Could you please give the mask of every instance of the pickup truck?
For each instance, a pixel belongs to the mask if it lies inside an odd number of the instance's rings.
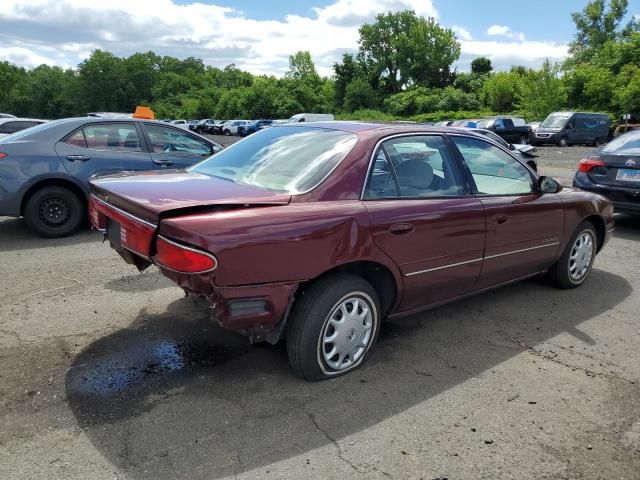
[[[509,143],[516,144],[526,144],[529,140],[532,128],[526,125],[520,126],[515,126],[513,120],[510,118],[499,118],[486,119],[478,122],[477,127],[491,131],[495,133]]]

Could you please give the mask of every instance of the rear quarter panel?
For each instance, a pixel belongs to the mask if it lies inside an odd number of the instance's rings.
[[[561,255],[579,224],[588,217],[597,216],[604,222],[605,230],[605,240],[607,236],[607,232],[614,228],[613,211],[611,202],[603,196],[589,192],[570,187],[566,187],[558,194],[563,204],[565,217],[565,223],[563,236],[559,254]]]
[[[359,200],[291,204],[284,206],[270,206],[192,215],[162,220],[159,233],[164,236],[186,242],[212,252],[219,262],[214,281],[217,286],[248,285],[252,284],[303,281],[314,278],[337,266],[356,261],[375,261],[387,267],[395,277],[399,291],[401,291],[401,277],[395,264],[376,247],[370,233],[368,213]]]

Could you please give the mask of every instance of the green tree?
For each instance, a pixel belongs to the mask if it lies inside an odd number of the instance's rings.
[[[570,45],[571,62],[581,63],[590,61],[595,54],[603,47],[606,42],[619,39],[621,34],[621,23],[627,12],[628,6],[628,0],[609,0],[607,9],[607,0],[590,0],[581,12],[572,13],[572,19],[576,27],[576,37]],[[633,29],[633,23],[628,27]]]
[[[473,74],[482,75],[490,73],[493,69],[491,62],[491,60],[485,57],[476,57],[471,63],[471,73]]]
[[[320,77],[316,70],[315,65],[312,59],[309,51],[299,51],[289,57],[289,69],[285,76],[286,78],[304,83],[314,87],[318,87],[320,83]]]
[[[526,118],[531,119],[543,119],[550,113],[565,107],[567,100],[567,93],[559,74],[560,70],[557,64],[551,64],[547,59],[539,71],[530,71],[526,73],[521,84],[517,107],[522,115]]]
[[[351,112],[361,109],[374,108],[377,106],[378,102],[377,94],[365,79],[361,78],[356,78],[349,83],[346,88],[344,102],[344,107],[346,111]]]
[[[522,82],[522,77],[516,73],[508,72],[500,72],[490,76],[483,85],[481,96],[484,104],[493,111],[500,113],[507,113],[513,110],[521,88]]]
[[[444,86],[452,81],[451,66],[460,56],[461,48],[452,30],[443,28],[432,18],[419,17],[411,10],[377,15],[375,23],[361,25],[360,30],[359,50],[364,62],[380,80],[380,83],[385,93],[396,93],[409,85]]]

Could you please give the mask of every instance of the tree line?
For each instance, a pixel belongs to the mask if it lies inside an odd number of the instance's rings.
[[[102,50],[96,50],[74,69],[43,65],[28,70],[5,61],[0,62],[0,111],[28,117],[55,118],[82,115],[94,111],[132,112],[136,105],[151,105],[159,118],[286,118],[300,112],[336,113],[341,118],[378,120],[407,119],[422,121],[475,117],[498,113],[516,113],[530,120],[543,118],[552,111],[565,109],[608,112],[614,120],[627,113],[640,117],[640,24],[636,18],[624,24],[629,0],[590,0],[584,10],[571,14],[577,30],[567,59],[560,65],[546,61],[539,70],[514,65],[509,71],[494,72],[489,58],[479,57],[472,61],[470,72],[459,72],[451,68],[460,57],[461,47],[453,31],[438,24],[435,19],[418,16],[411,10],[377,15],[374,22],[360,26],[357,53],[346,53],[334,66],[332,78],[323,78],[318,74],[309,52],[300,51],[290,57],[288,71],[283,78],[266,75],[254,75],[231,65],[220,68],[205,65],[201,59],[191,57],[182,60],[148,51],[121,58]]]

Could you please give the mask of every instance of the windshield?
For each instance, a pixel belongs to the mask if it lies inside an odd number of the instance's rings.
[[[357,135],[349,132],[308,127],[301,128],[288,126],[261,130],[247,138],[223,150],[217,154],[195,165],[187,170],[233,181],[237,183],[251,185],[280,193],[297,194],[311,190],[321,183],[351,150],[358,140]]]
[[[26,136],[55,126],[64,121],[66,119],[59,119],[37,125],[14,133],[4,137],[0,138],[0,143],[9,143],[21,139]]]
[[[550,114],[540,125],[540,127],[547,128],[563,128],[570,116],[570,114]]]
[[[622,135],[613,140],[604,147],[602,151],[604,153],[619,155],[640,155],[640,130],[636,130]]]

